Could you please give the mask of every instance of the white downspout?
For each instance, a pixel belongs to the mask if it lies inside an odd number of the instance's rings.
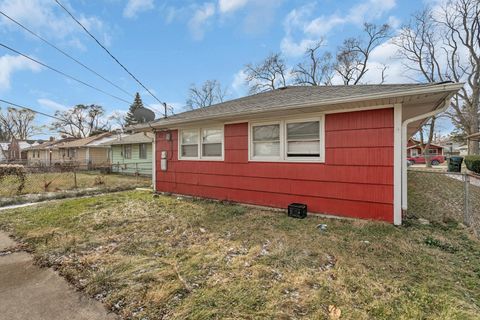
[[[155,130],[153,130],[154,137],[152,145],[152,179],[153,191],[156,192],[156,135],[157,135]]]
[[[422,114],[406,120],[402,124],[402,180],[401,178],[402,184],[402,198],[401,196],[402,202],[402,210],[407,210],[408,206],[407,181],[407,161],[406,163],[407,155],[407,145],[408,141],[407,136],[407,126],[411,123],[420,120],[425,119],[446,111],[449,107],[451,96],[449,96],[445,101],[443,107],[424,114]]]

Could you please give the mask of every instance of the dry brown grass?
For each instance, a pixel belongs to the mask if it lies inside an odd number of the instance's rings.
[[[9,211],[0,215],[0,227],[9,230],[30,247],[41,264],[55,267],[71,282],[127,319],[329,319],[341,313],[341,319],[479,319],[480,309],[480,242],[470,236],[466,230],[454,223],[422,225],[411,219],[401,228],[383,223],[364,221],[343,221],[312,216],[304,220],[291,219],[281,213],[227,204],[162,196],[157,197],[141,192],[126,192],[112,195],[66,201]],[[327,231],[319,231],[318,223],[327,223]]]
[[[25,187],[20,194],[37,194],[47,192],[58,192],[75,189],[75,180],[73,172],[49,172],[45,173],[29,173],[26,178]],[[127,185],[144,186],[149,186],[151,183],[151,178],[141,176],[137,177],[133,176],[116,174],[102,174],[95,172],[78,172],[76,175],[76,189],[95,188],[103,187],[114,188]],[[0,181],[0,197],[12,197],[17,195],[17,188],[18,182],[15,176],[10,176]]]

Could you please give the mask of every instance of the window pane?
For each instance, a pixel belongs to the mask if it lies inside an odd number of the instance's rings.
[[[140,144],[139,147],[139,158],[142,159],[146,159],[147,157],[147,145],[145,144]]]
[[[182,157],[198,157],[198,145],[182,145],[181,148],[181,153]]]
[[[203,129],[202,131],[203,143],[221,143],[222,139],[222,130],[220,129]]]
[[[202,156],[211,157],[221,157],[222,155],[222,144],[220,143],[210,143],[208,144],[203,144],[202,147]]]
[[[280,154],[280,143],[278,142],[254,142],[254,152],[253,156],[259,156],[272,157],[279,156]]]
[[[319,139],[320,128],[320,124],[317,120],[312,122],[292,123],[287,123],[287,140],[296,140],[315,139]]]
[[[287,147],[287,154],[289,157],[292,156],[296,156],[298,157],[303,156],[314,157],[318,157],[320,153],[320,144],[318,140],[316,141],[306,141],[302,142],[300,141],[288,142]]]
[[[198,131],[196,130],[183,130],[181,136],[182,134],[182,139],[181,143],[184,144],[197,144],[198,142]]]
[[[253,129],[253,141],[273,141],[280,140],[280,125],[278,124],[273,124],[275,125],[254,126]]]

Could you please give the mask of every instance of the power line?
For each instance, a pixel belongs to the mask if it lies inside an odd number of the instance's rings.
[[[36,37],[51,47],[55,49],[70,59],[83,67],[99,77],[113,86],[130,96],[133,97],[133,95],[114,83],[103,76],[77,59],[72,56],[63,50],[59,48],[50,42],[22,24],[6,14],[0,10],[0,14],[14,23],[32,35]]]
[[[27,107],[17,104],[16,104],[12,102],[1,99],[0,98],[0,102],[6,103],[6,104],[14,106],[20,108],[25,109],[38,114],[48,117],[58,120],[63,121],[63,120],[57,117],[44,113],[40,111],[35,110],[31,108]]]
[[[126,68],[108,49],[81,23],[63,4],[61,4],[59,0],[53,0],[80,26],[80,27],[110,56],[118,64],[140,85],[156,100],[161,104],[163,104],[163,102],[158,99],[145,85]],[[167,116],[165,111],[164,117],[165,116]]]
[[[18,54],[34,62],[47,68],[68,78],[84,85],[90,88],[109,96],[130,105],[130,102],[124,99],[109,93],[105,91],[76,78],[66,73],[48,65],[33,58],[29,56],[2,43],[0,43],[0,46],[6,48],[6,49]]]
[[[30,29],[4,12],[0,11],[0,14],[14,23],[23,29],[30,34],[39,39],[48,45],[61,53],[76,63],[80,65],[84,68],[88,70],[113,86],[131,97],[135,96],[106,78],[90,67],[86,65],[77,59],[55,45],[41,36]],[[169,106],[168,107],[173,115],[174,114],[173,107]],[[145,104],[152,109],[153,109],[149,104]]]

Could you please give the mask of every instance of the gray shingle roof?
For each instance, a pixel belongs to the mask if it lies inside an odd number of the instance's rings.
[[[154,138],[153,134],[149,133],[137,133],[135,134],[127,135],[123,135],[122,134],[121,139],[117,139],[100,144],[103,145],[108,146],[111,145],[134,144],[145,143],[152,143]]]
[[[291,86],[248,96],[228,101],[207,107],[184,112],[169,117],[165,119],[160,119],[153,122],[152,126],[159,126],[218,117],[224,115],[231,115],[273,111],[289,108],[299,107],[307,105],[329,103],[337,103],[344,99],[360,100],[372,97],[392,96],[396,94],[400,95],[415,91],[419,89],[437,86],[441,89],[439,83],[431,83],[427,84],[394,84],[372,85],[345,85],[323,86]],[[148,126],[144,125],[138,125],[131,127],[135,130]]]

